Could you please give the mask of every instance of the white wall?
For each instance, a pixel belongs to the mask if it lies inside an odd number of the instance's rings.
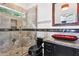
[[[52,4],[50,3],[42,3],[38,4],[38,6],[37,11],[38,9],[37,14],[37,25],[38,23],[37,27],[40,28],[49,28],[47,27],[51,28],[52,26],[52,18],[51,20],[52,16]]]

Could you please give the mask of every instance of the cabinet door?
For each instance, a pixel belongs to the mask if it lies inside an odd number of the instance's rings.
[[[57,56],[73,56],[73,48],[68,47],[59,45],[55,45],[54,51],[54,55]]]
[[[79,49],[74,49],[75,52],[74,53],[75,56],[79,56]]]
[[[44,55],[47,56],[52,56],[54,52],[54,45],[50,43],[46,42],[44,42]]]

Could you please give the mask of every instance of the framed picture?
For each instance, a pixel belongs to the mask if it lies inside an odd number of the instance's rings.
[[[79,4],[75,3],[53,3],[52,6],[52,17],[53,21],[51,22],[53,22],[53,26],[57,26],[66,25],[79,25]]]

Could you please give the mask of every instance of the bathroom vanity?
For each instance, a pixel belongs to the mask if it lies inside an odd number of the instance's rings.
[[[79,56],[79,40],[73,41],[69,41],[61,40],[57,40],[52,38],[48,38],[48,40],[44,40],[44,55],[47,56]]]

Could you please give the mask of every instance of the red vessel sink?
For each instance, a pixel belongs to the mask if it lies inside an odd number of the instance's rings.
[[[51,36],[56,39],[66,40],[69,40],[74,41],[78,39],[76,36],[68,35],[59,34],[55,34]]]

